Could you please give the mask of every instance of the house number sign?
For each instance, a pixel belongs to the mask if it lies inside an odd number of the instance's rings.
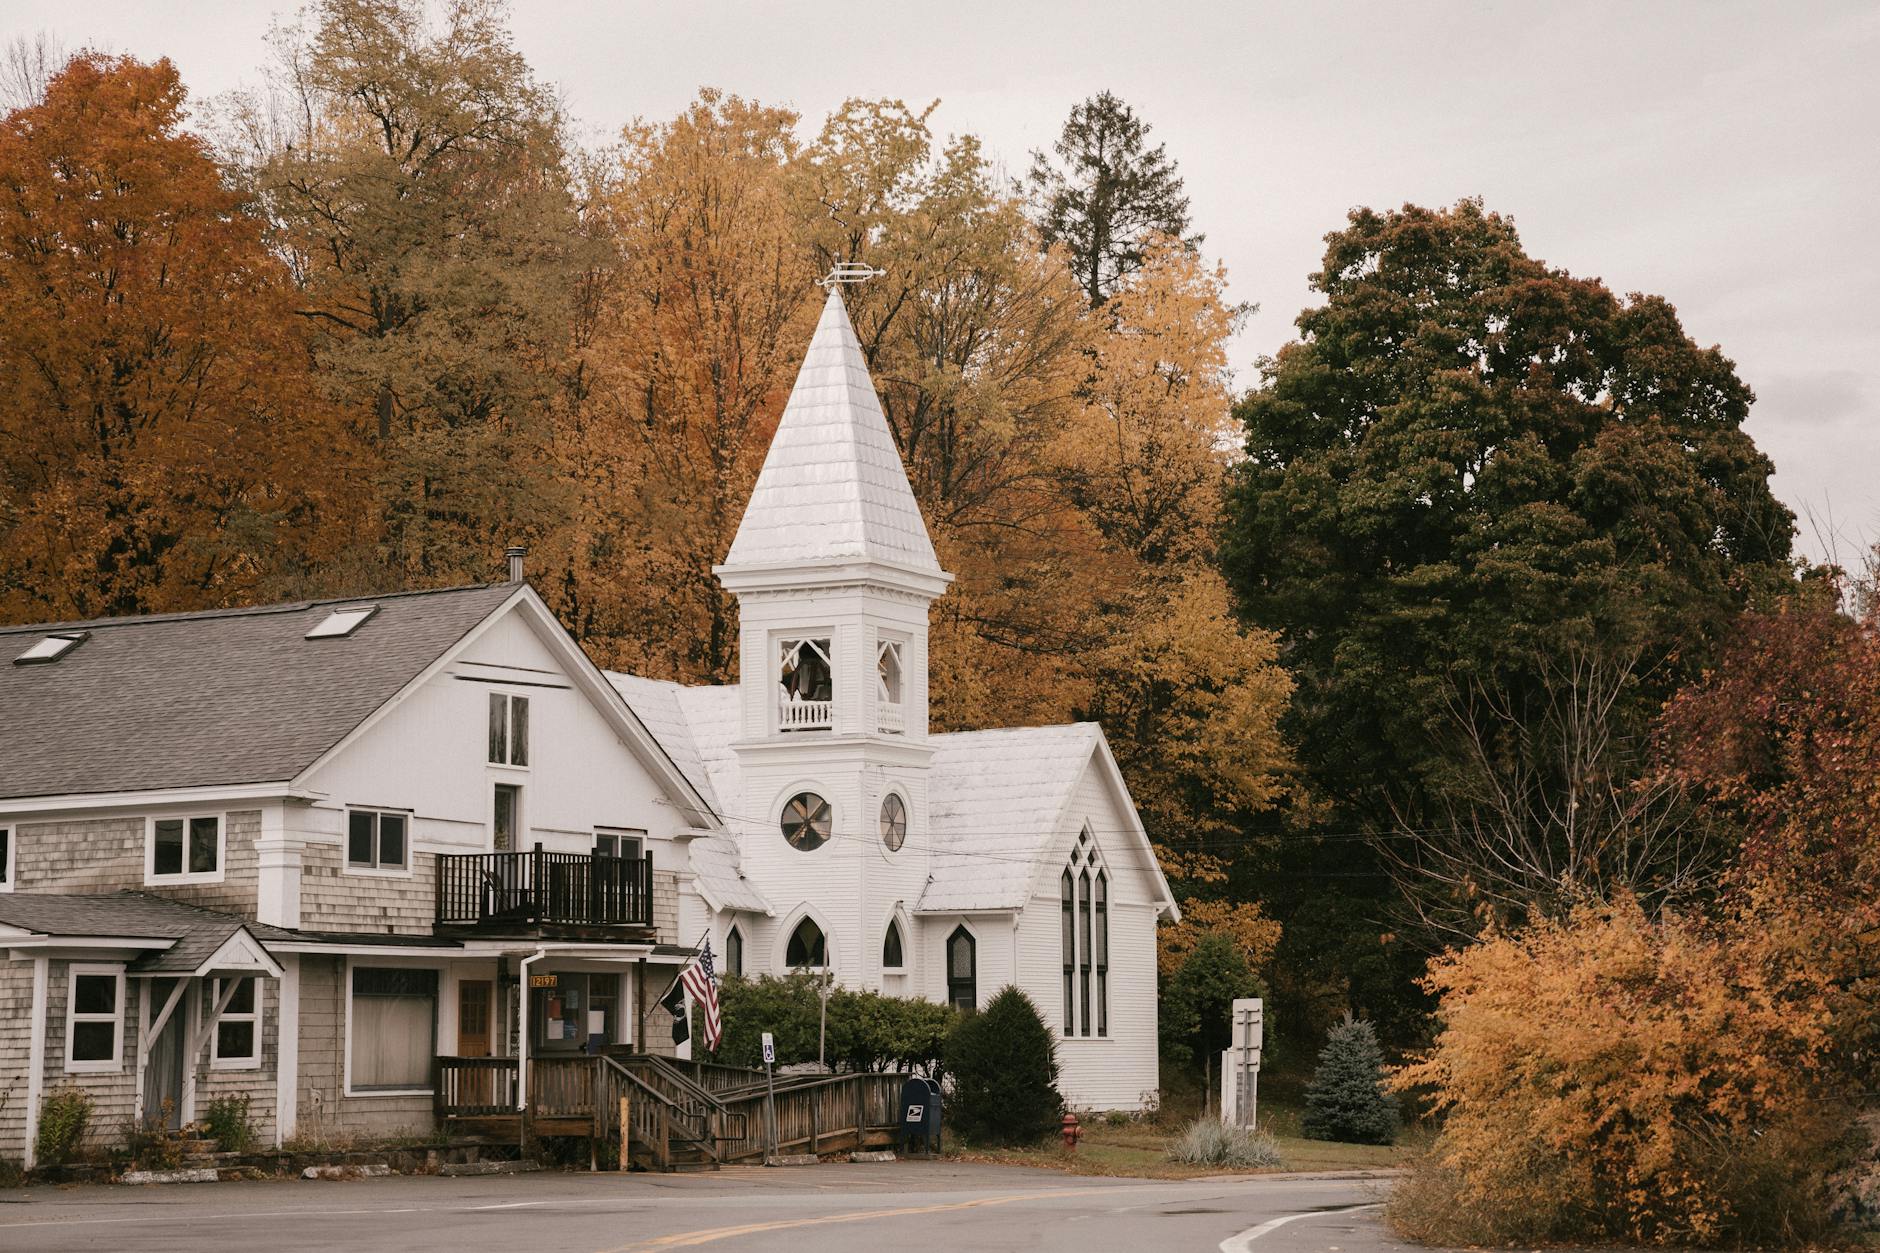
[[[552,989],[558,987],[558,976],[554,974],[531,974],[530,979],[530,987],[539,989],[544,988]]]

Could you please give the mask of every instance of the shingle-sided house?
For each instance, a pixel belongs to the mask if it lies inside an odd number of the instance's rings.
[[[947,586],[838,291],[832,289],[726,561],[714,571],[741,606],[740,684],[692,689],[613,673],[608,676],[723,820],[725,830],[692,843],[692,892],[681,893],[681,934],[709,933],[728,970],[749,975],[824,968],[843,984],[978,1007],[1007,983],[1023,988],[1058,1032],[1063,1093],[1078,1107],[1132,1108],[1157,1091],[1156,923],[1177,909],[1100,727],[1088,724],[931,734],[928,725],[928,609]]]
[[[456,590],[0,630],[0,1085],[0,1157],[30,1160],[41,1098],[67,1084],[92,1095],[97,1134],[114,1137],[128,1117],[189,1121],[218,1095],[246,1093],[263,1135],[390,1132],[431,1126],[436,1058],[571,1054],[598,1044],[670,1046],[665,1028],[647,1031],[648,1009],[686,957],[676,938],[686,841],[721,829],[701,795],[524,582]]]
[[[597,670],[513,567],[507,584],[219,611],[0,628],[0,1159],[30,1160],[43,1096],[67,1084],[91,1094],[94,1126],[109,1137],[129,1119],[192,1120],[217,1096],[245,1094],[264,1136],[401,1131],[433,1125],[441,1083],[470,1082],[478,1106],[525,1107],[538,1073],[598,1050],[671,1051],[660,995],[706,936],[732,975],[824,970],[844,984],[977,1007],[1007,983],[1022,987],[1059,1032],[1063,1093],[1079,1107],[1132,1108],[1157,1088],[1155,925],[1176,909],[1102,732],[1094,724],[930,734],[928,723],[927,611],[947,587],[839,296],[832,291],[728,558],[715,572],[741,604],[741,684],[691,688]]]

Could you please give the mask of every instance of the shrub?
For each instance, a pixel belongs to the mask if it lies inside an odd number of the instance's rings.
[[[1203,1115],[1190,1123],[1171,1143],[1167,1151],[1168,1160],[1186,1164],[1250,1168],[1277,1167],[1283,1164],[1277,1146],[1270,1135],[1264,1132],[1229,1126],[1213,1115]]]
[[[831,992],[827,1009],[825,1058],[834,1071],[908,1070],[936,1074],[948,1033],[958,1014],[951,1007],[930,1001],[836,988]],[[761,1033],[772,1032],[780,1066],[815,1061],[818,1055],[819,978],[795,974],[750,980],[727,977],[721,988],[720,1005],[724,1036],[713,1059],[723,1064],[761,1067]],[[701,1038],[699,1023],[693,1023],[695,1041]]]
[[[76,1155],[86,1135],[93,1109],[92,1098],[76,1087],[66,1086],[54,1090],[42,1098],[35,1144],[37,1162],[41,1165],[63,1165]]]
[[[1008,986],[995,995],[981,1012],[961,1017],[947,1041],[944,1060],[953,1081],[953,1093],[945,1115],[951,1127],[967,1140],[997,1144],[1031,1144],[1056,1130],[1064,1104],[1056,1086],[1058,1073],[1054,1036],[1029,998],[1017,988]]]
[[[141,1122],[135,1119],[127,1119],[124,1125],[125,1144],[122,1155],[131,1167],[144,1170],[170,1170],[180,1166],[183,1155],[180,1132],[172,1131],[167,1125],[168,1105],[167,1101],[164,1114]]]
[[[201,1120],[203,1129],[211,1139],[215,1140],[222,1151],[236,1153],[248,1152],[257,1138],[257,1130],[250,1118],[250,1096],[243,1094],[220,1097],[209,1103]]]
[[[1305,1096],[1307,1109],[1301,1126],[1305,1138],[1363,1144],[1390,1144],[1395,1138],[1398,1121],[1396,1099],[1386,1089],[1382,1055],[1372,1023],[1357,1020],[1347,1014],[1343,1022],[1332,1028]]]
[[[1494,937],[1434,962],[1426,984],[1440,996],[1438,1038],[1425,1056],[1392,1078],[1399,1091],[1422,1085],[1447,1120],[1430,1153],[1394,1194],[1389,1215],[1405,1236],[1440,1243],[1636,1242],[1651,1243],[1796,1243],[1819,1235],[1827,1225],[1826,1176],[1845,1159],[1851,1119],[1847,1103],[1824,1100],[1832,1044],[1824,978],[1809,962],[1780,960],[1760,932],[1722,933],[1673,917],[1652,920],[1629,898],[1608,906],[1579,908],[1565,921],[1539,923],[1519,935]]]

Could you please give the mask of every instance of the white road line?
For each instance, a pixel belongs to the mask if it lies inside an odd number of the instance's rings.
[[[1283,1216],[1273,1219],[1221,1241],[1218,1247],[1221,1253],[1248,1253],[1254,1241],[1280,1227],[1300,1219],[1345,1214],[1380,1207],[1382,1203],[1371,1203],[1330,1210],[1320,1210],[1306,1211]]]

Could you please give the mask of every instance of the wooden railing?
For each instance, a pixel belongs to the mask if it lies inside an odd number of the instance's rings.
[[[832,726],[832,701],[807,701],[791,699],[779,701],[779,729],[785,731],[815,730],[828,729]]]
[[[435,894],[435,923],[447,926],[556,925],[650,926],[652,921],[652,869],[650,859],[536,851],[438,855]]]
[[[903,704],[895,702],[879,701],[877,705],[877,717],[879,730],[885,733],[901,733],[905,731],[905,708]]]
[[[519,1073],[516,1058],[466,1057],[440,1057],[436,1059],[435,1106],[439,1117],[508,1115],[516,1113],[518,1105],[517,1081]]]

